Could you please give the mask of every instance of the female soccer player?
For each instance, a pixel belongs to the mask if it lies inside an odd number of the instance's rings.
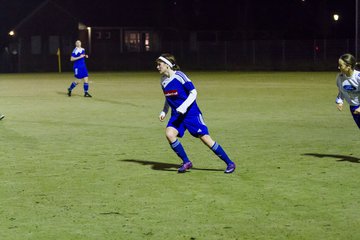
[[[70,60],[70,61],[74,62],[73,69],[74,69],[74,73],[76,80],[72,82],[69,88],[68,89],[68,96],[71,97],[72,90],[79,84],[81,80],[84,80],[83,88],[84,90],[84,97],[92,97],[88,92],[89,87],[88,80],[88,72],[85,63],[85,58],[88,58],[88,55],[85,54],[85,50],[81,47],[81,41],[77,40],[75,44],[76,46],[72,53]]]
[[[197,91],[189,78],[182,72],[177,64],[174,56],[170,54],[162,54],[156,61],[157,65],[157,69],[162,76],[161,79],[161,84],[163,92],[165,96],[165,102],[164,107],[159,116],[160,121],[164,121],[170,105],[171,109],[171,118],[170,118],[165,131],[166,137],[175,153],[182,159],[183,163],[178,170],[178,173],[183,173],[192,167],[192,163],[189,159],[182,145],[177,137],[181,138],[184,134],[185,130],[188,130],[192,136],[200,138],[213,152],[227,164],[227,167],[224,173],[230,173],[234,172],[236,165],[230,159],[220,145],[211,138],[207,127],[204,122],[201,112],[196,102]]]
[[[350,111],[356,124],[360,129],[360,72],[354,69],[360,65],[356,60],[354,56],[350,54],[344,54],[339,58],[338,63],[338,68],[340,72],[337,76],[337,86],[339,90],[338,95],[336,99],[337,109],[342,112],[343,106],[343,100],[346,100],[350,106]]]

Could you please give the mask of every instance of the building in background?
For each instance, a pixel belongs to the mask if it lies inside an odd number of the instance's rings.
[[[8,46],[5,47],[4,55],[8,54],[8,59],[11,59],[11,63],[5,64],[11,68],[7,71],[13,72],[56,71],[58,67],[57,58],[58,48],[65,52],[71,51],[74,39],[78,34],[79,20],[77,19],[66,10],[52,1],[44,1],[17,24],[9,33],[9,39]]]
[[[270,1],[231,0],[217,1],[196,0],[188,1],[175,1],[162,0],[156,1],[134,0],[130,1],[80,0],[76,1],[68,0],[34,0],[22,2],[22,9],[27,11],[9,30],[8,41],[3,41],[0,33],[0,72],[58,72],[58,50],[60,50],[63,71],[72,71],[72,65],[69,59],[76,40],[80,39],[90,58],[86,60],[88,67],[93,71],[149,70],[154,68],[154,59],[160,54],[166,52],[173,53],[182,67],[189,69],[214,70],[335,70],[334,63],[342,53],[356,51],[354,35],[354,13],[339,8],[335,1],[296,1],[280,0],[275,4]],[[12,11],[18,6],[8,1],[7,6],[12,6],[11,10],[0,8],[1,33],[8,22],[4,16],[13,17]],[[341,17],[336,21],[331,17],[336,8]],[[36,1],[39,5],[34,7]],[[348,5],[339,4],[343,7]]]
[[[69,60],[76,40],[80,39],[87,52],[90,56],[89,61],[89,67],[99,70],[140,69],[146,64],[153,66],[153,58],[160,49],[160,40],[159,35],[154,29],[147,27],[127,27],[109,26],[103,27],[91,26],[87,26],[71,13],[53,1],[47,0],[39,5],[17,24],[9,33],[9,43],[2,48],[1,69],[2,72],[54,72],[58,71],[58,55],[60,51],[62,66],[63,71],[72,71],[72,64]]]

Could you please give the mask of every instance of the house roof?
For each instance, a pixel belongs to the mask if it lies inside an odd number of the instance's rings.
[[[1,1],[0,16],[0,51],[11,40],[8,35],[10,31],[19,29],[23,28],[32,22],[32,19],[37,15],[42,15],[41,11],[46,11],[47,8],[50,8],[52,12],[54,11],[62,16],[67,16],[66,18],[70,19],[73,21],[77,21],[75,16],[69,11],[65,8],[60,5],[54,0],[13,0],[9,1]],[[44,21],[39,24],[38,22],[34,22],[35,27],[43,27],[43,25],[49,24],[49,21]],[[50,11],[47,15],[51,15]]]
[[[77,21],[77,19],[68,11],[53,1],[51,0],[45,0],[32,10],[29,14],[19,21],[19,23],[11,30],[15,30],[19,29],[28,22],[37,14],[44,9],[49,6],[53,7],[58,11],[65,15],[69,18],[75,21]]]

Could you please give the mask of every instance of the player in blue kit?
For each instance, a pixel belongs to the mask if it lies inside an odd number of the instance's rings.
[[[157,69],[162,76],[161,79],[161,84],[163,92],[165,96],[165,102],[164,107],[159,116],[160,121],[164,121],[170,106],[171,108],[171,118],[170,118],[165,131],[166,137],[175,153],[182,159],[183,163],[178,170],[178,173],[183,173],[192,167],[192,163],[189,159],[183,147],[178,138],[184,135],[185,130],[188,130],[192,136],[200,138],[213,152],[227,164],[227,167],[224,173],[230,173],[234,172],[236,165],[228,156],[219,144],[210,137],[208,129],[203,119],[202,114],[196,102],[197,91],[189,78],[182,72],[177,64],[174,56],[170,54],[162,54],[156,61],[157,65]]]
[[[88,78],[88,72],[85,63],[85,58],[88,58],[88,55],[85,54],[85,50],[81,47],[81,41],[77,40],[75,44],[76,46],[71,55],[70,61],[74,62],[73,68],[74,70],[74,75],[76,79],[77,80],[73,81],[68,89],[68,96],[71,97],[72,90],[79,84],[81,80],[84,80],[83,88],[84,90],[84,97],[92,97],[88,92],[89,87]]]
[[[347,101],[350,106],[350,111],[356,124],[360,129],[360,72],[354,68],[359,67],[360,64],[356,62],[356,60],[354,56],[350,54],[344,54],[339,58],[338,63],[338,67],[340,72],[337,76],[336,80],[339,91],[338,95],[336,99],[337,109],[342,112],[344,99]]]

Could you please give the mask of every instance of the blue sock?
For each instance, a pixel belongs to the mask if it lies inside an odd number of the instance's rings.
[[[84,82],[83,89],[84,87],[84,92],[88,92],[89,86],[89,84]]]
[[[190,162],[190,160],[189,160],[185,151],[180,141],[177,139],[176,141],[170,144],[172,149],[173,149],[176,154],[181,158],[184,163]]]
[[[222,148],[219,144],[215,142],[213,146],[212,145],[211,149],[218,157],[224,161],[227,165],[233,163]]]
[[[77,86],[76,82],[72,82],[69,88],[70,92],[71,91]]]

